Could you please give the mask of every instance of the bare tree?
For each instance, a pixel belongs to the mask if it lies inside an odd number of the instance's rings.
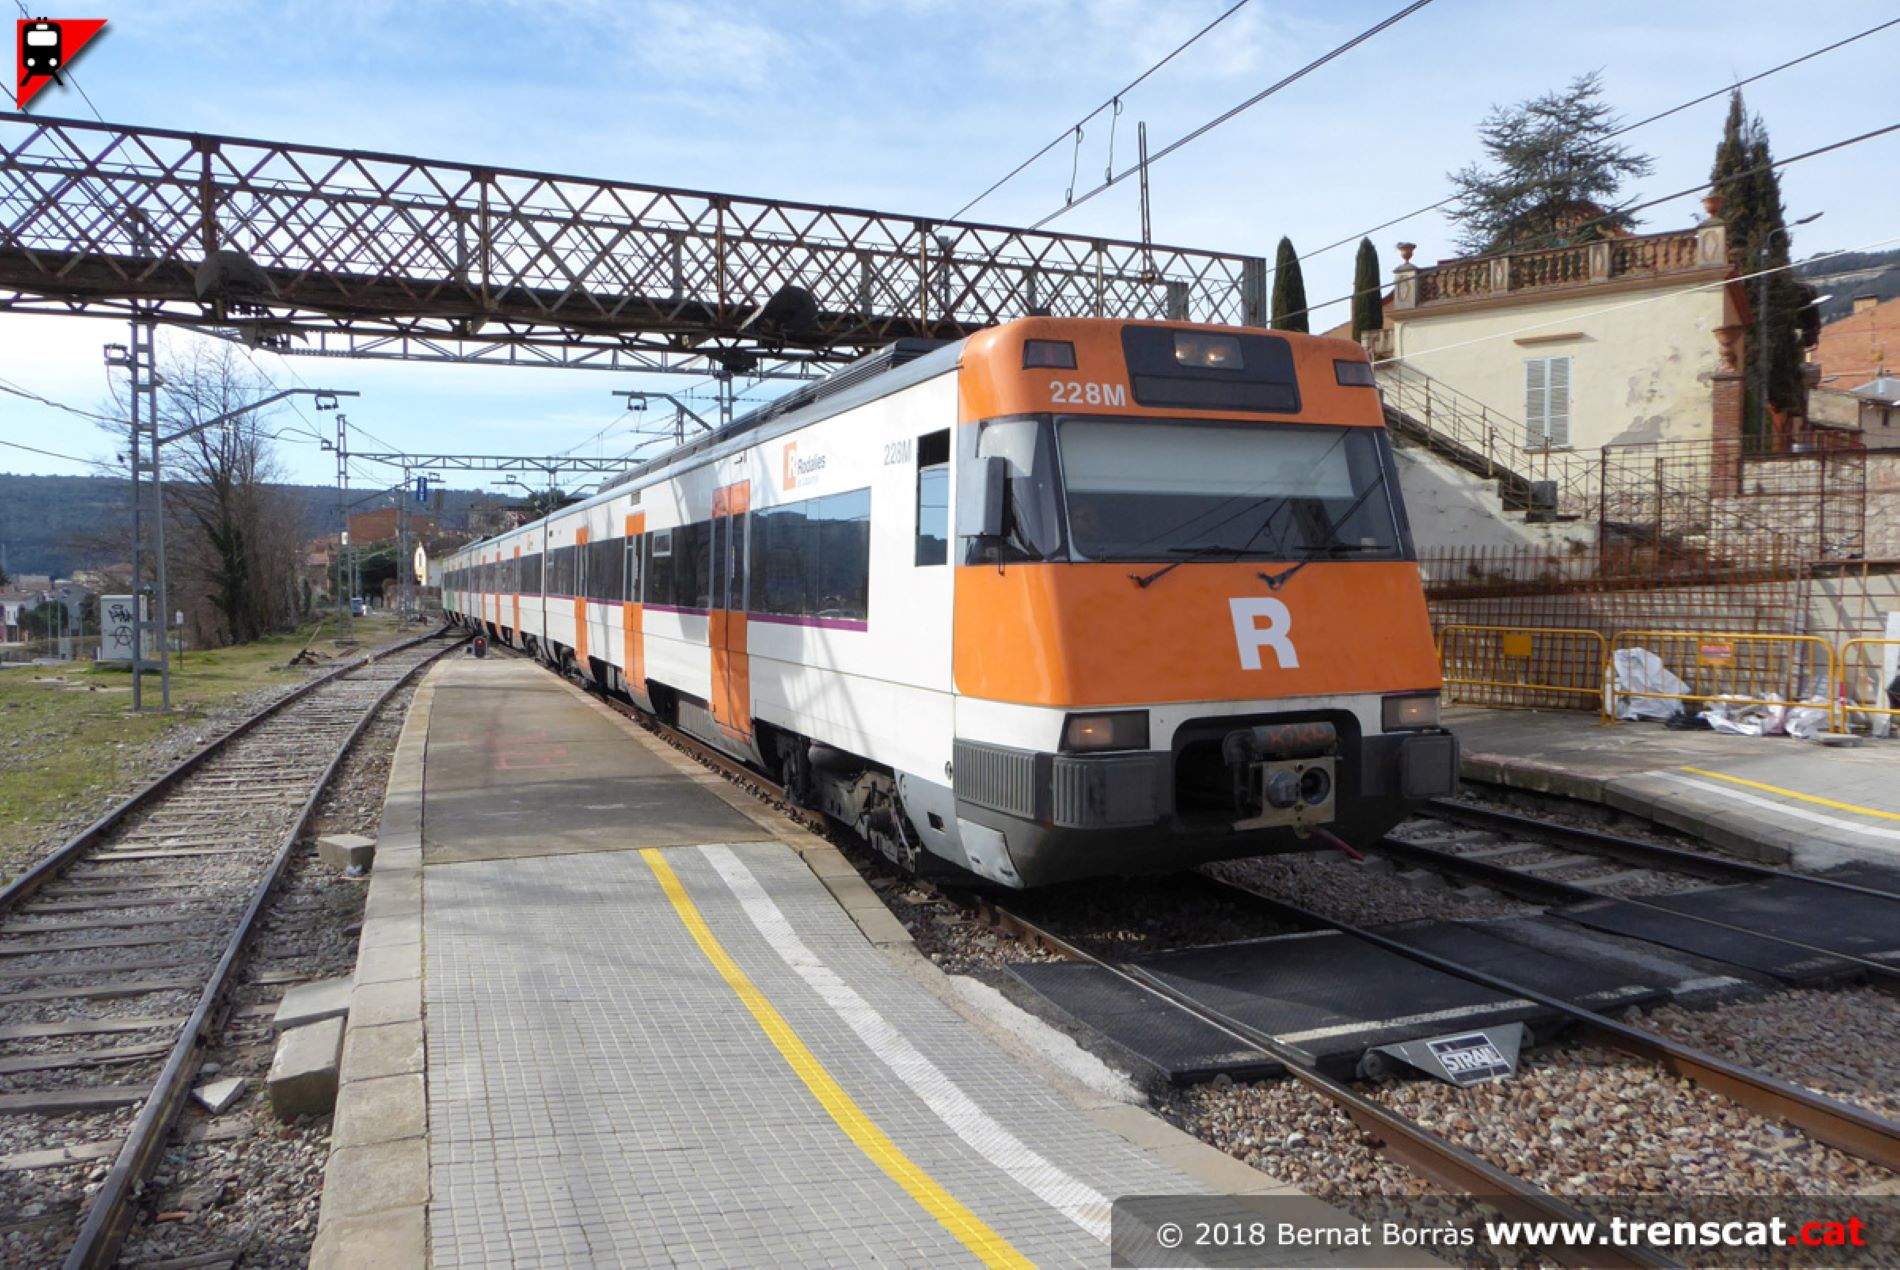
[[[273,484],[281,474],[259,410],[184,437],[164,447],[165,509],[174,606],[187,613],[199,643],[241,643],[293,623],[300,614],[301,593],[296,584],[302,541],[301,511],[295,501]],[[269,386],[227,345],[194,342],[163,354],[157,410],[159,430],[167,436],[239,408],[265,394]]]

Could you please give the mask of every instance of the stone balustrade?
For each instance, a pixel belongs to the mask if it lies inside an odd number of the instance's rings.
[[[1406,258],[1394,271],[1394,310],[1412,311],[1617,282],[1695,273],[1725,266],[1728,257],[1725,224],[1712,217],[1692,229],[1587,242],[1567,246],[1450,260],[1431,267],[1413,266],[1407,244],[1400,244]]]

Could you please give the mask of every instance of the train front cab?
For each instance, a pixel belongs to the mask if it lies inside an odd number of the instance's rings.
[[[996,880],[1022,887],[1090,875],[1168,870],[1216,859],[1323,846],[1322,830],[1357,846],[1378,838],[1421,800],[1451,791],[1457,776],[1456,740],[1438,726],[1439,668],[1377,393],[1362,349],[1349,341],[1214,328],[1030,319],[972,336],[961,367],[954,637],[956,737],[949,767],[956,831],[918,826],[928,846]]]

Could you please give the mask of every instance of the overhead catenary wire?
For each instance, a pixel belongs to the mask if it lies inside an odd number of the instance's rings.
[[[100,466],[102,461],[42,449],[16,442],[0,440],[0,446],[24,451],[44,456],[78,463],[90,466]]]
[[[947,219],[957,220],[1074,134],[1103,111],[1117,106],[1126,94],[1167,65],[1188,48],[1226,21],[1247,4],[1250,0],[1238,0],[1113,94],[1107,99],[1058,133],[1047,143],[950,215]]]
[[[1606,142],[1836,50],[1900,24],[1897,17],[1815,49],[1789,60],[1614,129],[1604,135],[1601,141]],[[1295,263],[1304,262],[1417,217],[1439,210],[1457,201],[1458,195],[1450,195],[1435,202],[1360,230],[1295,257]],[[1266,271],[1270,279],[1280,267],[1277,261]],[[1620,214],[1634,209],[1621,209]]]
[[[83,418],[120,427],[124,426],[124,420],[75,407],[24,389],[5,380],[0,380],[0,391]]]
[[[1278,81],[1179,137],[1147,157],[1146,164],[1149,168],[1164,158],[1355,48],[1431,4],[1434,0],[1414,0],[1409,4],[1287,75]],[[1035,222],[1030,228],[1037,229],[1126,179],[1144,166],[1138,162],[1068,202],[1062,207]]]

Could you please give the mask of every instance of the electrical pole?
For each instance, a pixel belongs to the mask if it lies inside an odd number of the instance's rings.
[[[160,427],[156,399],[159,378],[156,367],[155,323],[147,320],[135,328],[134,338],[143,340],[141,361],[144,369],[143,389],[146,395],[146,417],[151,430],[151,467],[155,501],[154,519],[156,600],[162,711],[170,711],[170,648],[171,611],[169,605],[164,496],[160,449]]]
[[[132,707],[134,714],[142,711],[143,627],[142,582],[143,568],[142,533],[142,510],[143,494],[141,485],[142,447],[139,394],[139,367],[140,347],[138,322],[135,316],[129,323],[130,341],[123,364],[127,366],[130,375],[128,456],[132,491],[132,538],[130,596],[133,638],[132,661]]]
[[[347,629],[347,618],[350,612],[345,592],[348,587],[347,557],[349,545],[347,495],[348,488],[346,418],[340,412],[337,417],[335,451],[337,458],[337,504],[339,520],[339,541],[335,564],[335,595],[340,627]]]

